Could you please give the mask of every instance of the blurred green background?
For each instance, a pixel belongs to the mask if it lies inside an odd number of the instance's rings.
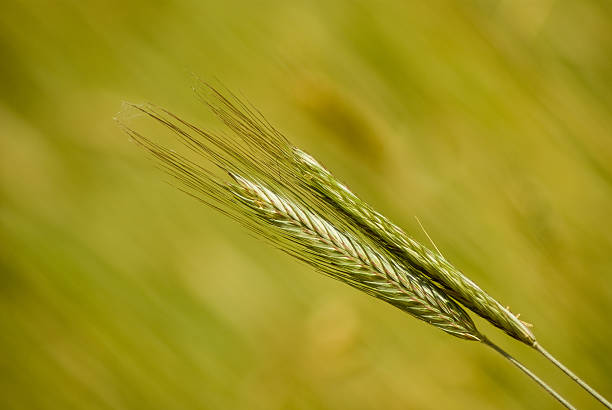
[[[418,216],[443,253],[492,294],[534,324],[539,341],[608,397],[612,396],[612,219],[612,3],[603,0],[403,1],[135,1],[19,0],[0,3],[0,409],[539,409],[560,407],[530,380],[483,345],[457,340],[349,287],[326,278],[249,236],[239,227],[163,182],[168,180],[112,122],[123,101],[158,103],[211,130],[223,128],[190,93],[191,73],[213,79],[244,95],[299,146],[312,153],[352,188],[420,240],[427,241],[413,216]],[[577,407],[596,408],[598,404],[538,355],[479,320],[478,326],[566,395]]]

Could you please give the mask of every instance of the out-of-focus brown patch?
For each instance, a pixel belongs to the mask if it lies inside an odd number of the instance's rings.
[[[384,126],[372,111],[363,102],[321,79],[304,77],[298,80],[294,92],[295,101],[306,114],[319,126],[325,129],[345,148],[375,167],[382,163],[384,156],[384,136],[388,133],[384,130]]]

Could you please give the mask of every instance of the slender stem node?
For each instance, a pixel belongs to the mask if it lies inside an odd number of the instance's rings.
[[[547,384],[531,371],[521,363],[513,357],[498,346],[485,337],[483,337],[482,342],[486,345],[490,347],[501,355],[508,360],[526,374],[565,407],[568,409],[576,410],[576,408],[572,405],[564,398]]]
[[[612,403],[611,403],[599,393],[589,385],[581,379],[546,350],[537,342],[533,344],[533,347],[567,375],[602,404],[607,408],[612,410]]]

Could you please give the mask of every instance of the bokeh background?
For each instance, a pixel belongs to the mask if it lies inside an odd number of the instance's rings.
[[[247,235],[240,227],[177,191],[112,121],[123,101],[158,103],[210,130],[223,129],[190,92],[192,73],[218,81],[246,97],[299,146],[312,153],[345,182],[418,239],[427,241],[414,216],[418,216],[443,253],[485,288],[532,324],[540,341],[604,394],[612,395],[612,3],[603,0],[403,1],[142,1],[12,0],[0,4],[0,409],[554,409],[560,407],[525,376],[483,345],[457,340],[347,286],[328,279]],[[478,326],[582,408],[596,408],[598,404],[534,352],[477,319]]]

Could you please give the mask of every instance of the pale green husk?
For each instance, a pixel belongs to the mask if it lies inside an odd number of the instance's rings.
[[[426,322],[450,334],[464,339],[481,341],[482,337],[467,314],[461,307],[428,280],[424,278],[417,272],[406,269],[371,247],[363,244],[351,235],[340,231],[325,219],[264,187],[237,175],[232,175],[237,183],[230,188],[252,217],[274,228],[286,241],[276,241],[278,246],[313,266],[323,273],[395,306],[417,318]]]

